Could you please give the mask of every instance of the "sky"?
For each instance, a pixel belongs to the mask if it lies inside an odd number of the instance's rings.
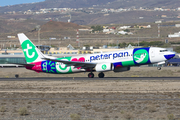
[[[0,6],[14,5],[17,4],[29,3],[36,2],[41,2],[46,0],[1,0],[0,2]]]

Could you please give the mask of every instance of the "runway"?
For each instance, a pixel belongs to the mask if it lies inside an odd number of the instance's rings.
[[[108,100],[112,101],[121,100],[121,101],[123,100],[127,101],[129,100],[144,101],[149,101],[147,100],[152,101],[156,101],[154,100],[159,101],[180,101],[180,98],[162,98],[164,99],[158,98],[152,98],[154,99],[148,98],[140,98],[142,99],[138,98],[75,98],[71,97],[69,98],[0,98],[0,100],[53,100],[51,101],[56,100],[90,100],[94,101],[98,100],[99,101],[104,100]]]
[[[180,77],[109,77],[101,78],[95,77],[95,78],[79,77],[32,77],[30,78],[0,78],[0,81],[50,81],[48,80],[57,81],[63,81],[67,80],[69,81],[73,80],[84,81],[99,80],[105,80],[109,81],[114,80],[143,80],[141,81],[145,80],[144,81],[148,80],[150,81],[157,80],[161,80],[170,81],[168,80],[176,81],[180,81]]]

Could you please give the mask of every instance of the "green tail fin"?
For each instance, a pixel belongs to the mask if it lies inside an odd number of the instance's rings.
[[[19,33],[21,34],[18,34],[19,41],[20,41],[23,52],[27,63],[31,63],[35,62],[42,61],[43,55],[40,51],[27,37],[24,33]]]

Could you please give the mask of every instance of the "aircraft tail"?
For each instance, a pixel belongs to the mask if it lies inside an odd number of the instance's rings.
[[[24,33],[19,33],[18,36],[23,52],[26,60],[27,64],[36,62],[43,61],[43,58],[45,58],[43,54],[27,37]]]

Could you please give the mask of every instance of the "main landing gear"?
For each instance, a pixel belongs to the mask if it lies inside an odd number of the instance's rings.
[[[93,73],[89,73],[88,76],[88,78],[94,78],[94,74]]]
[[[104,78],[104,73],[102,72],[98,74],[99,79],[100,78]],[[88,78],[94,78],[94,74],[93,73],[89,73],[88,76]]]
[[[102,72],[98,74],[99,79],[100,78],[104,78],[104,73]]]

